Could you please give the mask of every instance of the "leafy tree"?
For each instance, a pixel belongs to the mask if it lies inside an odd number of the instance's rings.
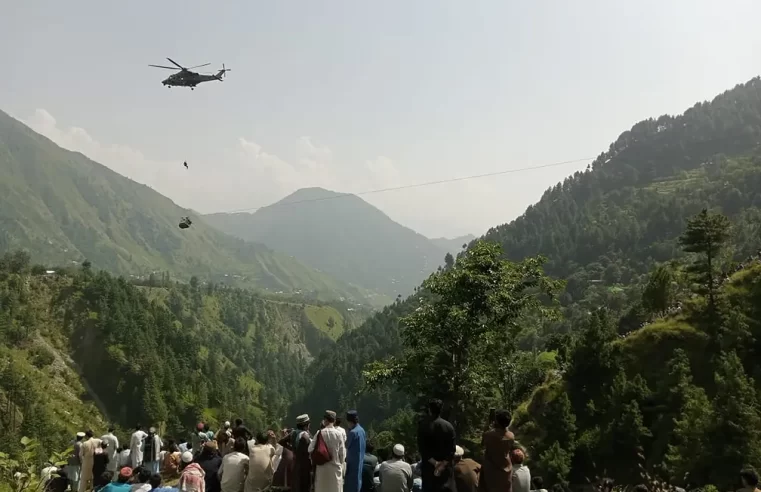
[[[707,292],[710,309],[716,309],[715,293],[717,285],[718,267],[718,261],[721,250],[730,237],[730,223],[728,218],[721,214],[709,213],[707,209],[703,209],[700,213],[688,221],[687,228],[680,238],[680,243],[686,252],[698,253],[700,255],[693,264],[691,270]]]
[[[478,242],[465,253],[452,268],[435,273],[423,283],[422,289],[430,294],[413,313],[403,319],[402,341],[405,349],[401,358],[371,365],[365,375],[371,385],[390,380],[395,382],[402,391],[414,397],[439,397],[449,405],[453,423],[460,433],[472,429],[495,399],[502,384],[494,368],[499,356],[516,350],[515,341],[523,329],[524,315],[530,312],[550,313],[543,303],[544,297],[553,298],[561,284],[542,273],[542,258],[530,258],[518,263],[502,260],[500,246],[486,242]]]

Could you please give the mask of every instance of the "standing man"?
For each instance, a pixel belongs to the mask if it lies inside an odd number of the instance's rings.
[[[146,435],[146,433],[142,429],[140,424],[135,426],[135,431],[132,435],[130,441],[130,451],[131,465],[133,469],[137,467],[143,463],[142,442]]]
[[[100,439],[93,438],[93,430],[89,430],[85,432],[85,438],[82,442],[80,450],[81,472],[79,484],[79,492],[85,492],[92,486],[93,478],[93,474],[94,456],[101,443]]]
[[[346,419],[348,424],[349,430],[347,437],[346,452],[346,471],[343,489],[346,492],[359,492],[362,488],[362,473],[366,444],[366,435],[364,430],[359,423],[357,411],[353,410],[347,413]]]
[[[85,436],[85,432],[77,432],[72,453],[68,458],[67,467],[67,473],[71,486],[71,491],[78,491],[81,471],[81,465],[80,454],[82,442]]]
[[[119,443],[118,439],[114,434],[114,427],[110,426],[107,433],[101,437],[101,441],[107,443],[106,449],[108,456],[107,470],[112,472],[114,476],[113,480],[116,480],[118,476],[116,472],[118,466],[118,462],[117,458],[119,449]]]
[[[422,481],[423,492],[439,492],[453,488],[450,482],[452,475],[452,465],[454,461],[456,442],[455,430],[451,423],[441,417],[441,413],[443,404],[441,400],[433,399],[428,403],[428,416],[421,421],[418,431],[418,446],[421,455]]]
[[[314,492],[341,492],[343,484],[342,466],[346,458],[346,449],[342,434],[335,427],[336,415],[334,411],[326,410],[323,422],[324,427],[320,430],[310,444],[308,451],[310,455],[316,451],[322,454],[326,462],[316,466],[314,481]]]
[[[144,439],[142,445],[143,462],[145,467],[149,469],[153,475],[159,473],[160,453],[162,445],[162,442],[159,436],[157,435],[155,427],[151,427],[147,435]]]
[[[292,492],[310,492],[311,486],[311,465],[309,449],[312,441],[310,433],[310,418],[308,414],[302,414],[297,417],[296,422],[296,427],[291,434],[290,439],[293,452],[293,465],[290,482]]]

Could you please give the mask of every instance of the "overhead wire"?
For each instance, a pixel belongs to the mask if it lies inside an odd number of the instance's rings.
[[[353,196],[361,196],[399,190],[423,187],[468,180],[502,175],[547,168],[593,160],[594,157],[576,159],[556,162],[535,166],[531,166],[487,173],[439,180],[370,190],[352,193],[341,193],[331,196],[285,202],[278,202],[274,204],[227,211],[217,212],[230,214],[255,211],[264,208],[291,205],[329,200]]]

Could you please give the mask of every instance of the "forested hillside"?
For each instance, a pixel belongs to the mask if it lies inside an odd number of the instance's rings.
[[[620,317],[622,332],[642,324],[644,315],[639,312],[640,295],[648,273],[659,262],[667,262],[685,256],[677,241],[689,218],[707,207],[726,213],[734,223],[731,244],[725,251],[723,260],[744,258],[761,245],[761,154],[756,151],[761,142],[761,81],[757,78],[726,92],[707,103],[699,103],[679,116],[665,116],[636,123],[588,168],[548,190],[537,204],[529,207],[524,215],[514,221],[491,230],[482,238],[500,244],[508,258],[515,260],[539,254],[547,256],[546,272],[567,280],[567,286],[559,296],[563,317],[556,322],[533,322],[519,340],[523,348],[542,351],[546,346],[562,347],[560,334],[574,329],[593,310],[602,306],[611,310],[617,323]],[[380,313],[316,359],[310,371],[319,374],[302,401],[347,401],[353,406],[368,409],[366,417],[377,422],[390,416],[394,406],[375,405],[376,396],[359,396],[361,372],[366,363],[399,353],[399,315],[414,308],[418,301],[415,296]],[[345,383],[332,395],[325,392],[325,381],[339,378]]]
[[[303,262],[346,282],[383,293],[389,302],[400,294],[407,295],[429,274],[442,264],[448,251],[422,235],[393,221],[385,214],[357,196],[337,193],[319,188],[300,189],[273,205],[258,210],[254,213],[214,214],[203,217],[208,223],[226,233],[250,241],[255,241],[291,255]],[[458,252],[463,242],[453,252]]]
[[[18,443],[20,436],[40,437],[46,446],[61,450],[75,430],[91,427],[101,430],[108,420],[129,429],[138,422],[161,425],[168,435],[178,435],[199,419],[214,423],[241,416],[254,426],[279,425],[289,403],[300,396],[305,370],[311,360],[344,332],[354,328],[354,320],[341,305],[320,305],[268,300],[245,290],[200,283],[194,276],[189,284],[155,281],[153,285],[137,286],[102,271],[93,271],[90,265],[48,273],[43,266],[30,266],[28,256],[18,251],[0,258],[0,409],[0,435],[5,442]]]
[[[193,275],[276,291],[312,293],[323,298],[348,297],[361,300],[366,293],[361,289],[349,286],[262,245],[250,243],[222,234],[154,190],[120,175],[78,153],[67,151],[0,111],[0,252],[23,248],[30,251],[34,260],[51,264],[80,263],[86,259],[96,267],[120,274],[147,275],[155,271],[168,271],[185,282]],[[195,221],[189,230],[178,229],[178,222],[183,216],[189,216]]]

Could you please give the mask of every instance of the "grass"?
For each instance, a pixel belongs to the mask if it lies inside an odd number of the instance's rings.
[[[308,305],[303,309],[308,318],[318,329],[326,334],[333,340],[337,340],[344,332],[344,320],[342,315],[334,308],[330,306],[320,306]]]

